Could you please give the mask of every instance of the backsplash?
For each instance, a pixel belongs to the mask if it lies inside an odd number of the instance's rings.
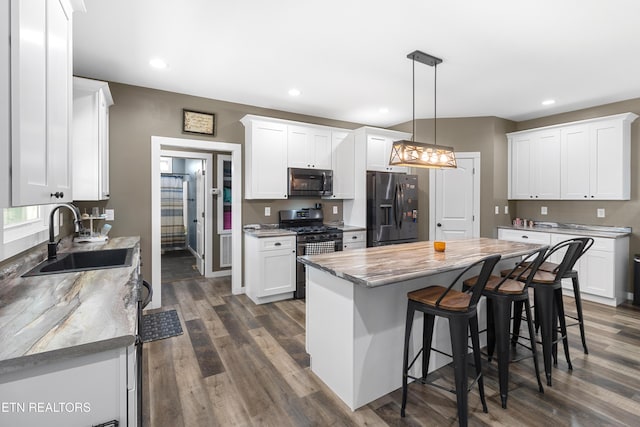
[[[274,224],[278,223],[278,211],[292,209],[313,208],[317,204],[321,204],[324,216],[324,222],[330,222],[341,221],[343,218],[342,210],[343,206],[342,200],[336,200],[313,198],[292,198],[283,200],[244,200],[243,207],[243,225],[250,224]],[[264,216],[266,206],[270,208],[271,212],[270,216]],[[338,210],[338,214],[333,214],[333,207],[336,206]]]

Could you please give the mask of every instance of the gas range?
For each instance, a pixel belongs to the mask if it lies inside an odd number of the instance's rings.
[[[343,247],[343,231],[339,228],[323,225],[323,211],[319,209],[303,209],[299,210],[283,210],[279,211],[279,227],[287,229],[296,232],[296,254],[300,256],[330,252],[341,251]],[[301,263],[297,263],[296,274],[296,287],[295,298],[305,298],[305,266]]]

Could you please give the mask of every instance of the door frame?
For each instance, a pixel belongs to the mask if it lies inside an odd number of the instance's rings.
[[[201,160],[204,164],[205,178],[204,182],[206,195],[206,188],[213,188],[213,155],[210,153],[184,151],[166,150],[161,148],[160,156],[165,157]],[[205,232],[204,237],[204,277],[214,277],[213,266],[213,246],[212,239],[207,238],[207,230],[211,230],[213,226],[212,215],[213,217],[213,206],[211,198],[205,198],[204,207],[205,220],[204,223]]]
[[[457,159],[472,159],[474,164],[473,185],[473,199],[472,210],[474,218],[472,230],[472,234],[473,238],[480,238],[480,188],[481,172],[480,165],[481,156],[480,152],[456,152],[455,154]],[[433,240],[436,233],[435,227],[436,205],[436,186],[435,179],[437,169],[429,169],[429,239]]]
[[[240,294],[245,292],[242,286],[242,232],[241,228],[242,220],[242,196],[241,192],[242,184],[242,144],[232,143],[157,136],[151,136],[151,143],[151,239],[151,253],[152,266],[151,281],[155,297],[152,302],[150,308],[157,308],[161,306],[161,284],[160,227],[160,153],[162,149],[191,149],[209,152],[230,152],[232,157],[232,200],[237,201],[232,212],[232,267],[231,290],[233,294]]]

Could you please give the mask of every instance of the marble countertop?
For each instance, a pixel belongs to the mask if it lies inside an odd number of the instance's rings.
[[[560,224],[548,223],[551,225],[536,225],[532,227],[514,226],[498,226],[499,229],[508,229],[526,231],[544,232],[592,237],[615,238],[619,238],[629,236],[631,232],[630,228],[622,227],[589,226],[570,224]]]
[[[366,231],[366,227],[357,226],[347,225],[344,225],[336,227],[339,228],[345,232],[362,231]]]
[[[537,244],[522,243],[485,238],[448,241],[446,251],[442,253],[434,251],[432,241],[427,241],[350,250],[326,254],[298,257],[298,261],[354,283],[368,287],[375,287],[463,268],[484,257],[494,254],[502,254],[503,258],[510,258],[526,254],[542,246]]]
[[[16,261],[17,268],[5,267],[0,285],[0,375],[46,363],[54,359],[65,359],[132,345],[137,333],[137,305],[139,294],[139,275],[140,237],[114,237],[107,242],[73,244],[59,253],[67,252],[134,247],[132,263],[130,267],[113,268],[80,272],[56,274],[24,278],[19,277],[46,257],[46,247],[39,257],[28,255]]]
[[[293,231],[285,229],[273,228],[267,228],[263,229],[244,229],[245,234],[255,237],[260,238],[269,237],[292,236],[296,236],[296,233]]]

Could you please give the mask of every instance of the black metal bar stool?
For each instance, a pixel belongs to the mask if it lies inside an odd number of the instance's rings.
[[[450,336],[452,347],[458,417],[460,426],[467,426],[468,414],[468,387],[467,374],[468,330],[470,329],[479,392],[484,412],[487,412],[481,369],[481,357],[479,345],[477,311],[477,304],[491,272],[501,257],[500,255],[492,255],[476,262],[463,270],[451,283],[448,287],[438,286],[433,286],[421,289],[408,293],[408,299],[404,346],[403,373],[402,383],[403,390],[401,412],[401,417],[405,416],[408,382],[409,378],[420,381],[425,385],[430,360],[432,337],[436,315],[449,319]],[[415,310],[424,313],[423,345],[409,364],[409,345]],[[470,292],[463,292],[452,289],[462,276],[471,269],[482,264],[477,284]],[[422,376],[418,378],[409,375],[409,370],[422,353]]]
[[[564,274],[563,279],[571,279],[573,290],[577,316],[573,316],[565,313],[566,317],[573,319],[577,323],[567,324],[567,327],[574,326],[579,326],[584,353],[588,355],[588,351],[584,327],[584,321],[582,309],[582,305],[578,273],[574,268],[576,263],[591,247],[594,243],[594,239],[589,237],[577,238],[569,239],[559,243],[560,244],[572,241],[579,241],[583,243],[581,250],[576,252],[568,270]],[[545,262],[538,268],[543,271],[554,272],[559,266],[558,264],[550,262]]]
[[[507,405],[509,374],[509,366],[511,359],[509,342],[511,326],[511,307],[516,302],[524,302],[525,308],[525,316],[527,323],[530,337],[535,337],[529,300],[528,288],[549,246],[544,246],[528,254],[504,277],[491,275],[482,293],[487,299],[487,350],[490,362],[497,342],[497,355],[499,375],[500,394],[502,407],[506,409]],[[544,391],[540,376],[536,346],[534,341],[527,348],[531,349],[539,392],[543,393]],[[463,285],[466,289],[476,287],[478,276],[464,280]]]
[[[536,308],[536,321],[539,318],[543,351],[543,356],[547,385],[552,386],[551,373],[553,349],[556,339],[557,331],[556,324],[559,319],[561,335],[560,339],[563,341],[565,356],[569,370],[573,370],[570,359],[563,302],[561,281],[566,271],[570,268],[576,252],[581,250],[582,242],[578,241],[569,241],[556,245],[550,249],[542,259],[542,263],[546,262],[556,252],[566,250],[563,259],[554,272],[541,271],[539,267],[529,285],[534,289],[534,301]],[[514,336],[517,336],[517,331],[519,331],[522,303],[516,303],[514,310]],[[502,270],[501,275],[514,278],[518,278],[519,270]],[[531,336],[533,346],[535,337]]]

